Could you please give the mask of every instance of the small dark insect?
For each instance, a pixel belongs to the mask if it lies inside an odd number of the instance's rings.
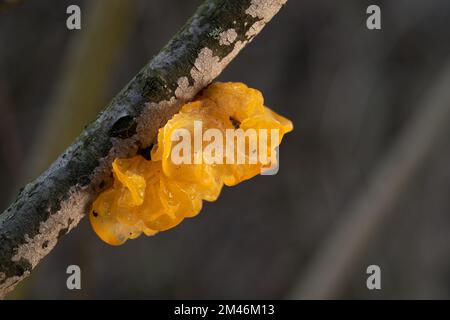
[[[241,123],[236,119],[232,117],[229,118],[231,122],[235,129],[239,129]]]

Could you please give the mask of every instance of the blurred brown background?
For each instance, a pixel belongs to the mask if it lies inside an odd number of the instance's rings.
[[[289,0],[286,6],[251,44],[237,57],[220,77],[220,81],[240,81],[263,92],[267,105],[294,122],[295,130],[285,138],[281,148],[280,172],[274,176],[260,176],[233,188],[225,188],[217,203],[206,203],[199,217],[186,220],[180,226],[151,238],[143,236],[120,247],[109,247],[97,238],[86,219],[62,241],[9,298],[193,298],[268,298],[303,297],[296,288],[317,289],[326,297],[351,298],[450,298],[450,128],[450,118],[416,116],[434,104],[426,104],[430,96],[437,105],[450,106],[450,100],[445,94],[448,61],[450,57],[450,2],[444,0],[350,1],[316,0]],[[0,203],[3,210],[25,182],[37,176],[77,135],[83,128],[191,16],[201,0],[97,0],[85,1],[63,0],[23,0],[21,4],[0,12]],[[396,140],[400,135],[409,143],[404,154],[429,146],[400,184],[398,174],[388,175],[382,179],[387,190],[394,185],[393,199],[375,198],[380,208],[361,230],[349,213],[378,175],[379,169],[397,148]],[[69,31],[66,27],[66,7],[71,4],[79,4],[82,11],[82,31]],[[69,291],[66,287],[66,267],[72,264],[80,265],[82,272],[82,291]],[[365,27],[368,4],[379,4],[382,10],[382,31],[371,31]],[[366,267],[372,264],[380,265],[382,272],[382,290],[369,291],[366,287]],[[408,128],[414,117],[424,119],[424,125],[410,138]],[[342,242],[329,243],[345,222],[349,226]],[[337,287],[333,288],[322,274],[330,274],[339,269]],[[438,125],[443,128],[429,140],[420,139],[422,133],[432,132]],[[401,157],[394,157],[391,168],[406,169]],[[340,253],[357,244],[359,249],[346,256]],[[313,282],[314,275],[325,281]],[[358,217],[364,217],[364,212],[356,210]]]

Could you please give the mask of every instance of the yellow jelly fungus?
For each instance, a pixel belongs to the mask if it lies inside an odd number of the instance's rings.
[[[198,214],[202,207],[202,201],[216,201],[223,185],[232,186],[258,175],[265,168],[276,165],[275,151],[285,134],[293,130],[292,122],[264,106],[262,93],[241,83],[214,83],[201,92],[193,102],[188,103],[159,130],[157,140],[151,152],[151,161],[139,155],[128,159],[115,159],[112,165],[114,182],[112,186],[100,194],[94,202],[90,214],[90,221],[97,235],[108,244],[119,245],[144,233],[149,236],[174,227],[187,217],[192,217]],[[251,147],[251,135],[244,137],[244,148],[238,148],[240,138],[236,131],[247,132],[252,131],[266,133],[274,129],[278,132],[277,136],[259,135],[254,136],[256,143]],[[252,157],[256,146],[265,151],[269,162],[259,157]],[[186,138],[187,133],[191,138],[185,148],[180,148],[182,138]],[[174,154],[188,161],[180,162],[174,161]]]

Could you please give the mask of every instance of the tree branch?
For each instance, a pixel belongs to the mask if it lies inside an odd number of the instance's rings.
[[[188,100],[192,99],[202,88],[209,84],[280,9],[287,0],[206,0],[184,26],[170,41],[131,81],[112,101],[96,120],[87,127],[70,147],[37,179],[25,186],[15,201],[0,217],[0,296],[4,296],[26,277],[45,255],[49,253],[61,237],[75,227],[87,211],[93,198],[111,182],[110,164],[115,157],[130,157],[142,149],[150,146],[157,134],[157,130]]]

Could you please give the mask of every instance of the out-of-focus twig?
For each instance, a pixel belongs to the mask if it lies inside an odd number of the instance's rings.
[[[20,141],[16,114],[12,104],[13,104],[7,92],[6,83],[0,79],[0,111],[2,116],[0,118],[0,154],[4,161],[7,165],[8,169],[12,176],[18,175],[23,158],[23,152]]]
[[[73,141],[82,129],[100,110],[105,103],[105,94],[114,72],[114,66],[120,55],[128,37],[135,15],[135,1],[109,0],[106,5],[105,1],[94,1],[89,3],[85,11],[87,15],[81,31],[73,32],[73,41],[69,44],[67,53],[62,65],[61,75],[57,81],[48,106],[33,141],[33,145],[28,156],[27,166],[23,168],[25,176],[22,181],[26,181],[46,168],[64,149],[69,143]]]
[[[13,8],[22,4],[23,0],[0,0],[0,13],[6,12],[7,11]]]
[[[344,276],[352,271],[352,265],[363,251],[372,236],[392,209],[400,195],[406,190],[409,184],[428,156],[447,135],[450,125],[450,62],[448,62],[442,72],[418,106],[410,121],[392,145],[379,165],[372,173],[356,199],[348,208],[347,213],[326,240],[324,247],[320,249],[306,270],[295,283],[294,287],[290,293],[289,298],[309,299],[332,298],[336,297],[342,288]]]

